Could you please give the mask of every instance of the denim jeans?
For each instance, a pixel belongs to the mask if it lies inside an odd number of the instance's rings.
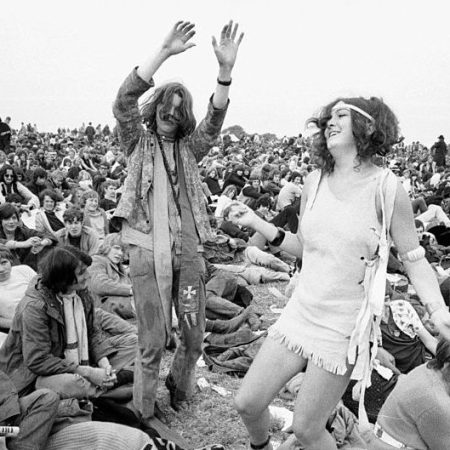
[[[167,341],[167,333],[162,301],[160,297],[154,269],[155,264],[153,252],[133,245],[130,249],[130,271],[133,287],[138,328],[138,349],[136,358],[133,400],[135,406],[145,419],[153,416],[158,384],[160,364]],[[189,328],[183,320],[179,320],[179,324],[181,339],[175,354],[170,372],[178,391],[191,396],[195,382],[195,365],[202,352],[202,345],[205,326],[205,301],[206,295],[204,275],[200,277],[199,297],[200,307],[197,326]],[[180,260],[178,256],[172,255],[172,262],[173,269],[172,300],[176,313],[178,310],[178,303],[177,299],[179,280]]]
[[[18,437],[7,439],[7,443],[8,449],[15,450],[39,450],[44,449],[55,419],[60,399],[56,393],[47,389],[39,389],[32,393],[19,399],[19,403],[21,412],[19,416],[15,418],[13,425],[21,427]]]

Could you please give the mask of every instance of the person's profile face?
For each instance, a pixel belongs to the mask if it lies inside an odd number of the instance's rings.
[[[109,260],[115,264],[117,264],[121,263],[123,256],[123,250],[121,246],[119,245],[113,245],[106,256]]]
[[[9,259],[5,258],[0,258],[0,282],[8,280],[10,278],[12,267],[11,262]]]
[[[181,119],[181,114],[180,110],[182,103],[182,98],[179,94],[174,94],[171,99],[170,99],[165,103],[158,104],[156,108],[156,119],[157,131],[160,135],[172,138],[176,137],[176,133]]]
[[[87,285],[89,278],[88,266],[84,264],[84,263],[80,261],[74,273],[75,277],[75,282],[68,289],[69,292],[85,289]]]

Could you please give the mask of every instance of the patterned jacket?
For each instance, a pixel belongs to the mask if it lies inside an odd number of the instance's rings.
[[[138,98],[154,85],[153,79],[149,84],[139,77],[135,68],[131,74],[127,77],[120,88],[113,107],[113,112],[118,124],[118,131],[122,150],[127,157],[128,169],[128,174],[124,184],[121,198],[114,214],[114,218],[126,220],[131,228],[145,235],[151,234],[153,227],[153,212],[149,206],[149,194],[152,188],[154,173],[154,154],[155,148],[158,144],[155,134],[151,131],[144,128],[138,106]],[[227,109],[215,109],[210,100],[206,116],[197,127],[193,134],[176,142],[181,158],[185,175],[187,191],[201,243],[205,242],[213,238],[208,219],[198,168],[198,163],[209,151],[214,145],[220,133]]]

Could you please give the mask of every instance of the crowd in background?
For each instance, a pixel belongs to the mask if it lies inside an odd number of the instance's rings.
[[[66,257],[84,261],[90,277],[88,289],[98,313],[103,335],[108,337],[110,347],[120,349],[121,363],[109,362],[123,385],[132,380],[132,360],[129,356],[136,344],[135,314],[132,289],[126,266],[127,250],[121,245],[118,225],[111,219],[127,174],[126,160],[120,149],[115,130],[106,126],[88,124],[72,130],[61,128],[56,133],[39,131],[35,125],[23,124],[13,130],[8,119],[0,124],[0,287],[0,343],[5,341],[0,363],[10,368],[13,363],[5,353],[11,335],[26,333],[15,329],[18,325],[26,329],[28,323],[16,309],[34,279],[56,268],[51,266],[51,256],[59,249],[69,252]],[[236,126],[224,131],[218,143],[199,164],[207,210],[217,237],[217,248],[224,238],[231,248],[253,248],[275,257],[282,257],[277,248],[273,248],[259,235],[228,221],[227,208],[233,200],[239,200],[253,209],[261,218],[297,233],[300,200],[305,177],[318,166],[310,137],[299,136],[278,138],[271,134],[248,134]],[[416,218],[416,228],[427,258],[433,265],[446,303],[450,305],[450,256],[450,172],[447,147],[443,135],[428,147],[419,142],[398,142],[393,153],[376,161],[378,165],[391,168],[400,178],[409,195]],[[400,260],[393,248],[389,265],[389,284],[387,292],[390,302],[386,312],[385,347],[395,381],[387,381],[377,373],[373,377],[377,392],[370,391],[367,397],[369,415],[375,419],[401,373],[408,373],[431,358],[436,352],[437,342],[423,309],[411,290]],[[301,261],[280,261],[281,274],[265,278],[257,271],[257,282],[278,279],[289,280],[294,270],[301,268]],[[239,325],[246,321],[254,326],[258,319],[252,311],[241,317],[244,308],[228,305],[231,314],[221,319],[240,317]],[[34,329],[27,335],[37,342],[27,350],[37,352],[36,346],[49,344],[39,339],[43,329]],[[41,367],[35,357],[36,376],[52,374],[51,366]],[[46,404],[47,410],[54,410],[55,399],[45,390]],[[356,413],[357,407],[349,394],[343,402]],[[230,332],[229,324],[217,323],[208,330],[223,326]],[[22,394],[33,395],[25,382]],[[75,435],[97,431],[79,429]],[[93,380],[91,385],[82,389],[97,389]],[[252,275],[247,273],[246,283],[252,282]],[[146,439],[137,434],[136,443]],[[70,370],[57,369],[55,374]],[[432,427],[428,421],[422,427]],[[273,259],[268,266],[274,267]]]

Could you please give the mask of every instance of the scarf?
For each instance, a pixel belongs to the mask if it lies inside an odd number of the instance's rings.
[[[64,352],[66,360],[72,363],[83,365],[89,365],[88,341],[88,337],[86,321],[84,309],[82,301],[78,295],[75,292],[71,294],[63,295],[59,297],[63,304],[65,326],[66,330],[66,347]]]
[[[171,240],[170,231],[181,234],[180,274],[177,299],[178,301],[178,315],[180,319],[185,321],[188,327],[196,326],[199,309],[199,297],[200,279],[199,275],[201,270],[198,252],[199,240],[193,215],[188,197],[184,170],[180,153],[177,148],[178,191],[173,184],[167,162],[165,158],[162,141],[158,139],[159,146],[155,149],[154,162],[154,172],[159,175],[154,177],[153,185],[154,193],[154,220],[153,227],[155,275],[161,300],[166,324],[167,338],[170,336],[171,326],[172,296],[173,274]],[[180,218],[181,229],[175,230],[169,230],[169,195],[173,201]],[[172,240],[176,242],[176,237],[172,235]]]

